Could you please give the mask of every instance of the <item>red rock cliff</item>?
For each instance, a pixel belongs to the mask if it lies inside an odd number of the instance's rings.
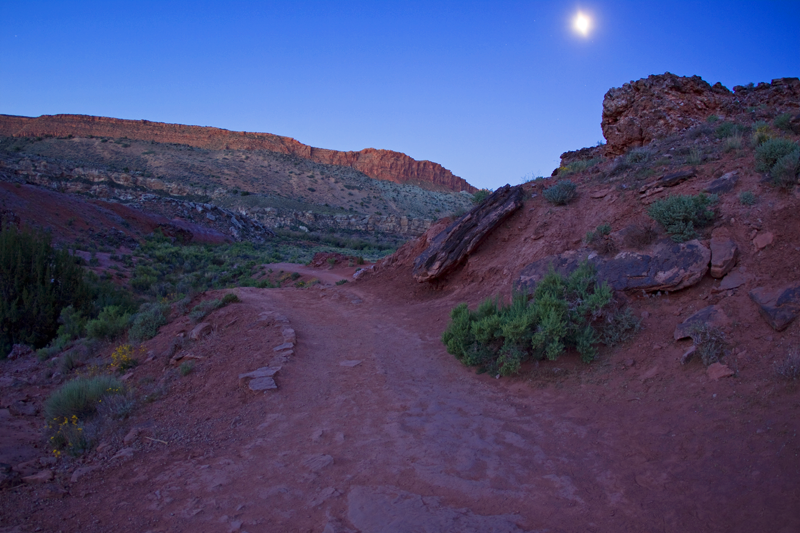
[[[478,190],[437,163],[415,160],[402,153],[369,148],[356,152],[343,152],[307,146],[292,138],[265,133],[236,132],[218,128],[161,123],[144,120],[139,121],[82,115],[62,115],[28,117],[0,115],[0,136],[65,136],[86,137],[90,136],[118,138],[124,137],[137,140],[182,144],[208,149],[267,150],[296,156],[320,163],[352,167],[373,178],[406,184],[418,185],[426,189],[474,192]]]

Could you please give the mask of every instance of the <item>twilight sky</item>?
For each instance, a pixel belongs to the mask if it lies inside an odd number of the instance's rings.
[[[312,146],[341,150],[384,148],[440,163],[475,186],[493,188],[535,175],[550,175],[562,152],[594,145],[603,140],[600,125],[603,96],[608,89],[653,74],[699,75],[711,84],[738,85],[800,75],[800,0],[706,1],[400,1],[380,0],[211,2],[201,1],[0,1],[0,114],[31,115],[73,113],[206,126],[286,135]],[[579,10],[592,17],[593,26],[585,38],[570,23]]]

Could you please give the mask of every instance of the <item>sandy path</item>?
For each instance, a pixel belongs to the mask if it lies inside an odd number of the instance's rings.
[[[239,289],[241,311],[251,318],[264,311],[278,311],[286,315],[299,336],[296,354],[280,373],[280,390],[261,396],[220,391],[218,398],[194,398],[208,414],[193,413],[181,431],[188,437],[169,446],[146,448],[76,482],[66,498],[51,498],[23,522],[24,528],[60,526],[65,531],[109,531],[124,525],[130,531],[310,531],[318,532],[515,531],[800,531],[797,476],[797,456],[796,423],[781,440],[756,433],[764,421],[729,416],[735,398],[713,405],[671,395],[669,382],[655,386],[638,379],[626,382],[624,390],[610,391],[609,382],[572,388],[535,389],[520,380],[499,380],[472,374],[445,352],[439,339],[451,302],[409,303],[385,302],[356,285],[303,291]],[[230,337],[231,353],[217,355],[215,373],[243,357]]]

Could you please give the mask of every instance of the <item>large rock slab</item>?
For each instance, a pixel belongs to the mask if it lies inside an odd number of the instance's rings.
[[[471,253],[477,248],[496,226],[522,206],[523,202],[523,187],[506,185],[498,189],[480,204],[458,219],[434,238],[428,248],[415,259],[412,276],[419,282],[431,281],[440,277],[454,269]]]
[[[759,311],[762,317],[777,331],[781,331],[787,327],[800,313],[800,283],[795,283],[772,289],[761,287],[752,290],[749,294],[752,301],[759,307]]]
[[[683,243],[663,242],[658,244],[647,253],[623,252],[611,258],[602,257],[585,250],[570,251],[554,256],[547,257],[530,264],[523,268],[515,284],[518,289],[524,289],[532,293],[536,285],[548,272],[551,267],[557,272],[566,276],[576,269],[585,259],[595,265],[598,279],[608,282],[613,289],[620,291],[641,290],[647,292],[665,291],[670,292],[689,287],[699,282],[709,269],[711,251],[696,240]]]

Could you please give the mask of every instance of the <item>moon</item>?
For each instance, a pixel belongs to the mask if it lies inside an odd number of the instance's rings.
[[[573,26],[576,31],[585,37],[588,33],[591,27],[591,20],[588,16],[581,12],[578,12],[573,21]]]

